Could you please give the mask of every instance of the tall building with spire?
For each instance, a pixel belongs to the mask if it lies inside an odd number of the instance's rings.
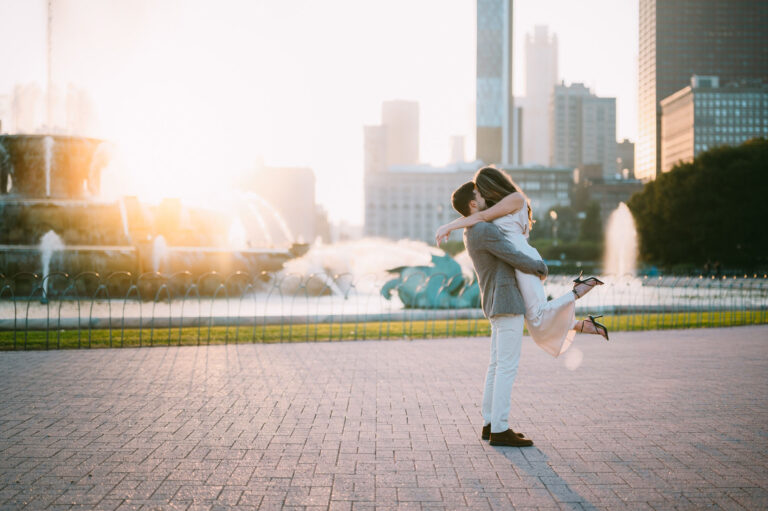
[[[513,0],[477,0],[477,53],[476,90],[476,157],[485,163],[510,164],[520,163],[515,148],[517,134],[513,93]]]
[[[654,179],[661,167],[661,100],[689,85],[692,75],[717,75],[722,85],[746,79],[759,79],[768,76],[768,5],[765,0],[639,0],[638,130],[638,136],[635,154],[635,175],[642,180]]]
[[[525,41],[525,81],[526,87],[525,104],[523,108],[523,122],[522,137],[523,143],[522,154],[524,163],[546,165],[550,157],[549,106],[554,86],[558,83],[558,48],[557,35],[548,32],[548,26],[535,26],[533,34],[527,34]]]

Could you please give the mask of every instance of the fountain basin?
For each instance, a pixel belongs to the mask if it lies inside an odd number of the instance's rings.
[[[189,271],[194,278],[210,272],[228,274],[239,271],[246,272],[252,275],[257,275],[263,271],[273,272],[279,270],[288,259],[294,257],[288,249],[249,249],[235,250],[213,247],[180,247],[176,246],[166,247],[163,256],[159,259],[154,252],[154,247],[148,243],[140,243],[138,247],[140,273],[156,271],[165,274],[172,274],[183,271]]]
[[[51,251],[46,287],[52,295],[73,294],[73,290],[65,291],[76,276],[82,275],[81,279],[76,279],[74,293],[80,296],[93,296],[97,286],[111,275],[128,272],[130,276],[115,278],[109,283],[118,287],[110,287],[110,295],[125,296],[129,285],[139,276],[154,272],[152,245],[144,243],[137,246],[122,245],[108,246],[67,246]],[[278,271],[287,260],[293,257],[289,250],[255,249],[236,251],[212,248],[190,247],[168,247],[157,277],[152,279],[152,283],[140,286],[140,294],[144,297],[152,297],[164,280],[172,275],[187,272],[187,279],[195,280],[213,272],[229,276],[236,272],[244,272],[254,277],[265,271],[272,272]],[[35,294],[35,289],[41,286],[44,271],[40,245],[0,245],[0,277],[4,276],[14,282],[13,295],[18,296],[30,296]],[[215,287],[199,289],[203,295],[215,292]],[[1,298],[9,298],[7,290]],[[27,278],[17,277],[21,274],[28,274]],[[60,277],[64,272],[69,278]],[[0,279],[0,287],[5,284]]]
[[[62,272],[73,275],[84,272],[95,272],[102,274],[120,271],[126,271],[135,272],[137,268],[137,249],[132,246],[103,246],[73,245],[54,250],[51,254],[50,272]],[[9,277],[22,272],[41,273],[41,249],[39,245],[0,245],[0,271]]]
[[[119,204],[113,201],[81,200],[30,199],[6,197],[0,199],[0,245],[32,245],[37,243],[45,232],[53,230],[60,235],[65,245],[111,246],[128,244],[130,241],[126,235]]]
[[[281,269],[286,260],[306,252],[310,246],[294,244],[291,248],[252,248],[265,246],[274,247],[272,236],[256,206],[248,202],[239,205],[234,218],[242,226],[241,216],[262,230],[261,237],[252,236],[234,244],[228,235],[234,224],[231,212],[184,207],[179,199],[168,198],[158,205],[141,204],[137,197],[124,197],[116,201],[98,200],[101,172],[108,162],[108,145],[100,140],[80,137],[52,135],[2,135],[0,139],[0,277],[15,280],[14,275],[23,274],[29,276],[30,283],[18,285],[13,294],[33,293],[44,284],[56,296],[56,281],[63,272],[72,277],[83,275],[83,279],[97,281],[112,275],[130,273],[132,279],[148,273],[157,282],[179,273],[194,279],[211,273],[224,274],[243,272],[253,275]],[[281,218],[274,216],[281,229],[285,227]],[[290,242],[292,238],[289,232],[285,239]],[[250,211],[255,218],[245,216]]]
[[[107,164],[106,158],[98,157],[98,149],[103,142],[97,139],[80,137],[56,135],[0,135],[0,195],[11,194],[18,197],[39,198],[57,198],[74,199],[90,197],[99,193],[101,169]]]

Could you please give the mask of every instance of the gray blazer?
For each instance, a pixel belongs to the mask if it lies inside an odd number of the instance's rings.
[[[517,250],[513,244],[505,238],[497,226],[491,223],[481,222],[470,228],[465,229],[464,236],[465,245],[472,260],[479,283],[482,307],[487,318],[502,314],[525,314],[525,305],[517,284],[515,269],[538,276],[547,276],[548,268],[542,261],[534,259]]]

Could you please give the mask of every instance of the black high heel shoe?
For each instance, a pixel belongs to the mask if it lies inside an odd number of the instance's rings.
[[[598,318],[604,317],[602,315],[594,316],[588,314],[588,318],[599,335],[604,336],[605,340],[609,341],[608,331],[606,326],[596,321],[597,317]],[[588,321],[586,319],[582,321],[582,327],[580,331],[583,333],[584,322]]]
[[[573,280],[574,284],[573,292],[577,298],[580,298],[584,295],[580,295],[576,292],[575,287],[580,284],[585,284],[590,286],[590,289],[595,286],[604,284],[605,283],[598,278],[593,276],[585,279],[581,279],[583,273],[581,270],[579,276]]]

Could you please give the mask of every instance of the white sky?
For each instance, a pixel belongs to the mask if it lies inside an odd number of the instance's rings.
[[[421,159],[439,165],[449,157],[449,135],[467,134],[467,157],[474,155],[475,39],[475,0],[254,0],[250,1],[158,0],[54,0],[54,80],[63,86],[70,82],[89,91],[96,105],[100,129],[94,135],[115,140],[122,146],[127,170],[123,190],[148,197],[201,195],[236,174],[253,168],[259,159],[270,165],[311,166],[317,175],[317,198],[334,219],[362,223],[362,126],[380,123],[380,102],[391,99],[419,100],[421,111]],[[541,23],[559,36],[559,76],[567,82],[584,82],[599,95],[617,97],[617,138],[636,139],[637,0],[515,0],[515,95],[523,95],[523,37]],[[0,0],[0,94],[9,94],[16,83],[45,82],[45,0]]]

